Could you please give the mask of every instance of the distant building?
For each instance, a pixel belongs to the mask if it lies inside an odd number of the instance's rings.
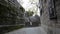
[[[60,34],[60,0],[39,0],[40,2],[40,15],[41,25],[46,33],[47,34]]]
[[[34,16],[32,16],[25,18],[25,25],[28,26],[39,26],[41,24],[40,21],[40,16],[36,15]]]
[[[29,19],[32,24],[32,26],[39,26],[41,24],[40,20],[40,16],[36,15],[34,16],[29,17]]]

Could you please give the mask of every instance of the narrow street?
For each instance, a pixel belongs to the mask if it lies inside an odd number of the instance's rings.
[[[24,28],[20,29],[7,33],[4,34],[46,34],[43,29],[42,27],[30,27],[28,28]]]

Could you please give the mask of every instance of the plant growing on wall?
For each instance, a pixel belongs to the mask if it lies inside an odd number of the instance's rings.
[[[33,15],[35,13],[32,11],[26,11],[27,18],[28,17],[29,17]]]

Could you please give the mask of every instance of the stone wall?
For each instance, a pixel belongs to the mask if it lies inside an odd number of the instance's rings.
[[[44,29],[47,34],[60,34],[59,30],[60,32],[60,27],[59,29],[60,25],[60,10],[59,12],[60,6],[60,0],[40,0],[40,5],[43,5],[39,7],[42,7],[40,8],[41,12],[40,10],[41,14],[40,18],[41,20],[41,25]]]
[[[11,25],[16,24],[14,25],[19,24],[24,24],[24,11],[25,11],[23,7],[19,4],[17,0],[0,0],[0,25]]]

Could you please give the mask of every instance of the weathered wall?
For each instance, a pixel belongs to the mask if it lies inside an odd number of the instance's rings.
[[[24,11],[25,11],[23,7],[19,4],[17,0],[0,0],[0,25],[11,25],[16,24],[14,25],[19,24],[23,24],[24,23],[24,19],[23,16],[24,18],[23,14],[24,16]]]
[[[40,11],[43,14],[40,16],[40,19],[41,19],[41,25],[44,29],[47,34],[60,34],[59,30],[60,31],[60,28],[59,27],[60,27],[60,10],[59,9],[60,9],[60,0],[56,0],[56,1],[54,0],[54,1],[53,0],[40,0],[40,5],[42,5],[42,6],[40,6],[41,8],[40,9],[42,9],[42,12]],[[54,11],[55,13],[53,13],[53,11]],[[52,9],[54,10],[52,11]],[[51,15],[52,17],[50,17]],[[52,1],[53,1],[53,2]],[[55,1],[55,2],[54,1]],[[52,12],[52,13],[51,12]],[[54,14],[55,14],[55,15]],[[53,15],[53,16],[52,15]]]

